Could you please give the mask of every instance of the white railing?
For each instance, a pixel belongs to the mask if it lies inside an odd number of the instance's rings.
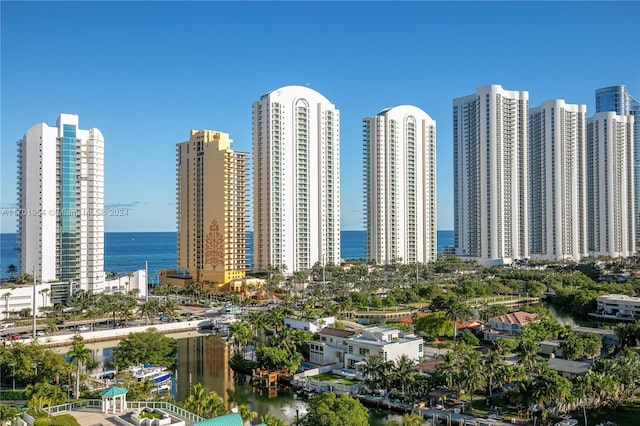
[[[197,422],[204,421],[205,419],[187,410],[167,402],[153,401],[127,401],[127,409],[146,408],[144,407],[160,409],[174,414],[193,422]],[[58,405],[46,408],[49,414],[53,414],[66,411],[72,411],[87,408],[101,408],[102,404],[102,400],[94,399],[87,399]]]
[[[156,408],[164,410],[172,413],[187,419],[191,421],[196,422],[204,421],[205,419],[189,411],[182,408],[166,402],[150,401],[127,401],[127,407],[131,409],[134,408]]]

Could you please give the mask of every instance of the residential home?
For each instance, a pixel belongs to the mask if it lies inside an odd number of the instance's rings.
[[[539,343],[539,348],[538,353],[543,354],[549,356],[553,356],[562,357],[562,351],[560,347],[562,340],[544,340]]]
[[[309,342],[310,352],[309,361],[316,364],[325,365],[340,363],[341,365],[344,361],[344,355],[348,349],[347,340],[356,334],[356,330],[346,330],[328,327],[326,327],[319,331],[319,338]]]
[[[560,358],[550,358],[547,363],[549,367],[553,370],[557,371],[561,376],[566,378],[570,380],[574,380],[577,376],[586,374],[586,373],[591,367],[591,362],[585,361],[578,361],[568,360]]]
[[[418,361],[423,358],[424,350],[424,344],[422,338],[410,333],[406,333],[391,327],[376,326],[365,328],[358,334],[347,339],[347,351],[344,356],[344,367],[350,369],[355,368],[361,363],[366,363],[368,359],[371,355],[377,355],[388,361],[395,361],[403,355],[407,356],[414,361]]]
[[[284,319],[284,323],[285,327],[288,327],[293,329],[297,329],[313,333],[320,331],[323,327],[332,325],[336,322],[336,318],[332,316],[330,317],[326,317],[314,319],[297,319],[288,317]]]
[[[522,327],[530,323],[539,319],[539,315],[520,311],[495,317],[489,319],[489,328],[484,331],[484,339],[488,341],[494,341],[503,338],[514,338],[522,332]]]
[[[597,307],[595,313],[588,314],[595,317],[617,320],[635,321],[638,318],[640,318],[640,297],[634,297],[618,294],[609,294],[597,297]]]

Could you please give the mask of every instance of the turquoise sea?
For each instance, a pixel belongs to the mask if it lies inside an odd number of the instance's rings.
[[[151,278],[158,270],[174,268],[176,261],[176,232],[105,232],[105,270],[117,273],[123,273],[145,268],[145,261],[148,262],[149,274]],[[341,231],[342,259],[362,259],[366,257],[366,231]],[[10,264],[18,265],[18,255],[15,249],[16,245],[16,233],[2,233],[0,237],[0,277],[6,277],[6,269]],[[442,230],[437,232],[438,252],[442,252],[442,247],[453,244],[453,230]],[[252,253],[253,243],[253,234],[249,233],[249,251]],[[252,254],[248,260],[252,266]]]

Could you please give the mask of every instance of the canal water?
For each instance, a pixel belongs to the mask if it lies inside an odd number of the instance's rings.
[[[296,416],[302,417],[307,411],[308,405],[305,400],[297,399],[295,395],[287,391],[270,392],[254,389],[248,380],[237,380],[227,364],[232,353],[232,349],[225,339],[218,336],[192,331],[172,335],[178,343],[178,367],[174,382],[174,395],[177,400],[185,399],[191,386],[199,383],[218,394],[230,408],[237,404],[246,404],[260,416],[268,413],[291,424],[295,423]],[[109,364],[118,341],[87,343],[86,347],[92,351],[93,360],[97,367],[92,373],[97,373],[109,370]],[[383,411],[370,409],[369,425],[378,426],[386,425],[393,420],[401,422],[401,415]],[[56,348],[55,351],[61,354],[68,352],[69,348]]]

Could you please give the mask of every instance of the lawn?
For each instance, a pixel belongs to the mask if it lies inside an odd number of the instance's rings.
[[[310,376],[309,379],[315,380],[319,380],[325,382],[337,381],[343,379],[343,377],[342,376],[331,373],[321,373],[321,374]]]

